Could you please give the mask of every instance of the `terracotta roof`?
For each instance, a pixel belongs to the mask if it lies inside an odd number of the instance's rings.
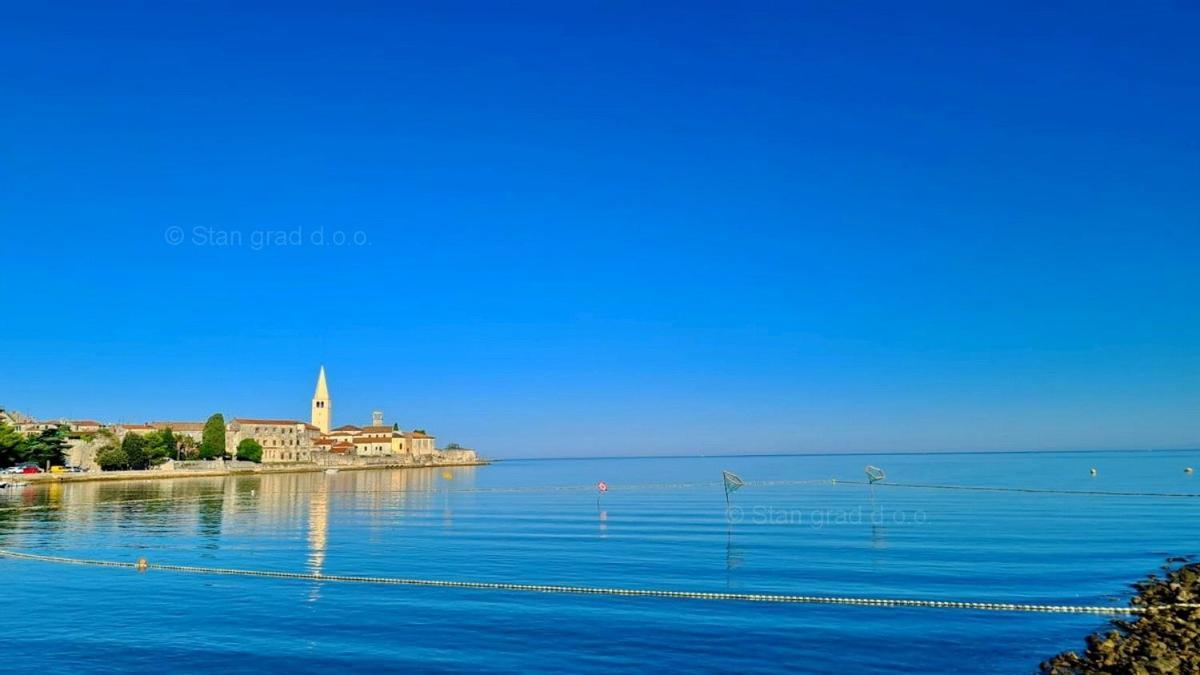
[[[373,443],[390,443],[391,440],[391,436],[357,436],[353,438],[353,442],[366,444]]]
[[[331,433],[333,432],[348,431],[360,431],[362,428],[352,425],[343,425],[343,426],[333,429]]]
[[[388,425],[383,425],[379,426],[369,426],[362,428],[362,432],[373,433],[379,433],[390,432],[394,431],[393,427]]]
[[[124,429],[129,430],[154,430],[154,428],[149,425],[145,424],[120,424],[116,425]]]
[[[431,438],[433,437],[425,433],[419,432],[408,432],[406,435],[411,438]]]
[[[68,423],[70,424],[80,426],[103,426],[101,423],[93,420],[76,420]]]

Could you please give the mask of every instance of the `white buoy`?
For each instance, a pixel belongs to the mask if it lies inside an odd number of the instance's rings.
[[[1190,466],[1185,468],[1185,473],[1188,474],[1192,474],[1194,473],[1194,469]]]
[[[1093,468],[1090,469],[1090,475],[1095,476],[1099,473],[1098,472],[1097,469],[1093,467]]]

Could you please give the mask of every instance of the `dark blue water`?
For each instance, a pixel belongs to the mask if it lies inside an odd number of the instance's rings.
[[[789,483],[831,477],[860,480],[867,462],[885,468],[889,481],[1115,491],[1200,492],[1200,482],[1183,468],[1200,465],[1200,452],[843,456],[518,461],[473,468],[33,486],[0,494],[0,547],[58,555],[238,568],[461,580],[646,588],[1099,605],[1126,604],[1131,582],[1159,569],[1167,556],[1200,553],[1200,499],[997,493]],[[0,642],[10,646],[8,666],[53,671],[220,670],[224,671],[537,670],[663,669],[667,670],[849,672],[895,671],[1024,672],[1106,624],[1104,617],[580,596],[364,585],[105,569],[0,559]],[[734,494],[728,517],[719,470],[733,470],[752,483]],[[612,488],[600,498],[591,486],[601,479]]]

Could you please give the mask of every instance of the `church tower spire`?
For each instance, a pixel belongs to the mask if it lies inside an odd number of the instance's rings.
[[[328,434],[330,430],[331,416],[332,412],[331,399],[329,393],[323,364],[320,369],[312,402],[311,417],[311,423],[320,429],[322,433]]]

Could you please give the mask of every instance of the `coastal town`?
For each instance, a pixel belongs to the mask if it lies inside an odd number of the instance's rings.
[[[452,444],[438,449],[435,437],[424,429],[402,430],[398,423],[387,424],[381,411],[373,412],[370,422],[362,425],[349,424],[333,427],[333,403],[324,366],[320,368],[311,402],[309,420],[233,417],[227,421],[220,412],[203,421],[163,421],[106,423],[89,419],[64,419],[40,420],[0,406],[0,428],[15,444],[51,446],[50,452],[24,451],[23,472],[86,473],[137,470],[174,471],[285,470],[464,465],[481,463],[475,450]]]

